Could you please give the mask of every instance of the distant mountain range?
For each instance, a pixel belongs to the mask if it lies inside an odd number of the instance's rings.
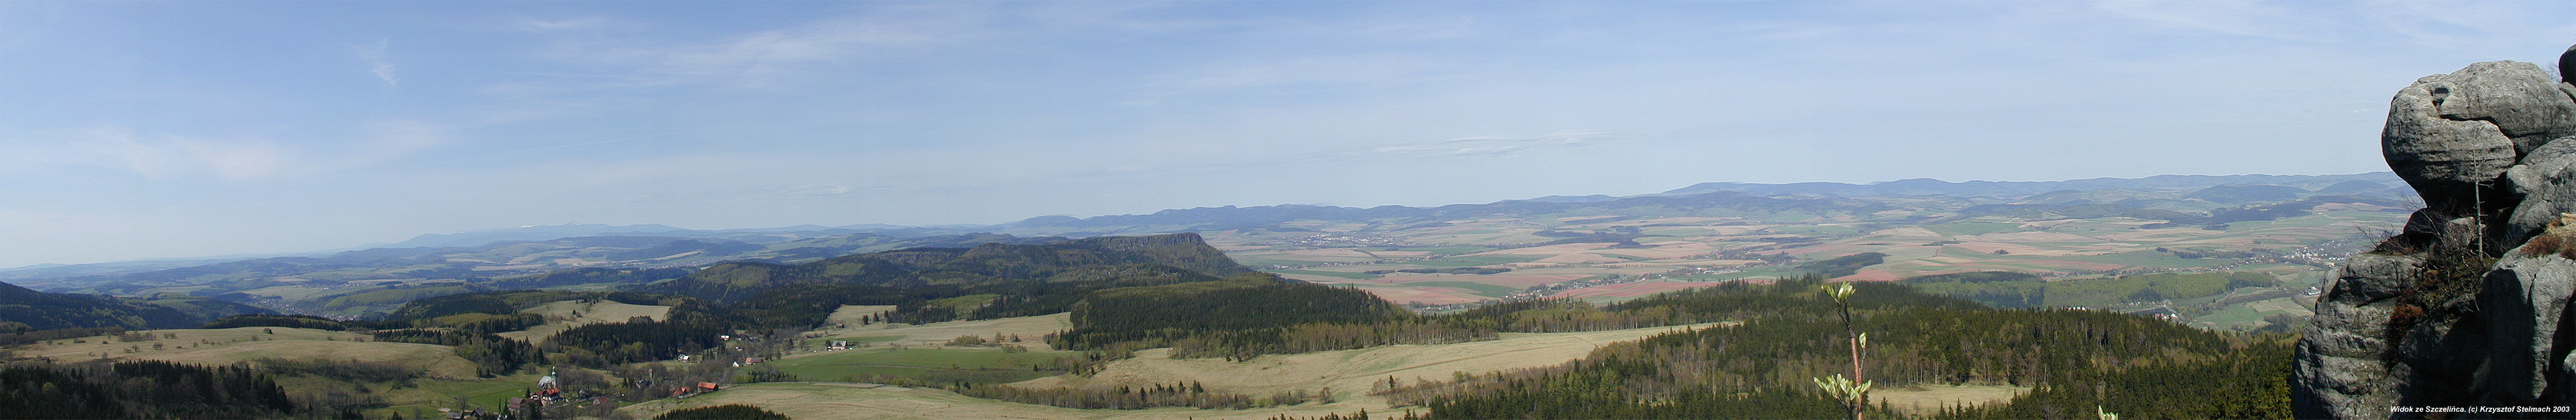
[[[898,237],[911,237],[982,232],[1024,234],[1060,231],[1064,227],[1088,227],[1122,225],[1259,225],[1301,218],[1328,220],[1385,217],[1414,217],[1484,210],[1512,214],[1511,207],[1549,208],[1548,204],[1602,203],[1637,197],[1684,196],[1715,192],[1734,192],[1752,196],[1862,197],[1928,196],[1978,197],[2007,200],[2062,191],[2199,189],[2226,185],[2291,187],[2317,194],[2412,198],[2413,193],[2393,171],[2338,175],[2161,175],[2142,178],[2098,178],[2060,181],[1976,181],[1954,182],[1922,178],[1860,184],[1823,182],[1776,184],[1723,182],[1700,183],[1660,193],[1623,197],[1603,195],[1567,196],[1558,195],[1481,204],[1462,204],[1434,207],[1380,206],[1367,208],[1300,205],[1240,207],[1233,206],[1175,209],[1142,215],[1110,215],[1082,218],[1067,216],[1041,216],[1010,223],[913,226],[881,224],[862,224],[839,226],[801,225],[784,227],[704,230],[680,228],[657,224],[617,225],[578,223],[490,229],[444,234],[424,234],[399,243],[371,245],[365,248],[468,247],[507,241],[542,241],[581,236],[642,236],[688,238],[737,238],[769,234],[824,236],[870,233]],[[11,280],[15,271],[44,268],[57,273],[74,271],[58,267],[31,267],[0,271],[0,281]]]
[[[2037,182],[1903,180],[1864,184],[1830,183],[1763,184],[1703,183],[1661,193],[1632,196],[1560,196],[1431,207],[1381,206],[1367,208],[1303,205],[1208,207],[1092,217],[1047,216],[994,225],[899,226],[882,224],[703,230],[657,225],[564,224],[424,235],[386,247],[302,256],[238,259],[174,260],[30,267],[0,271],[0,281],[49,291],[137,296],[191,296],[259,304],[301,312],[352,314],[379,310],[424,296],[521,287],[583,287],[574,282],[624,283],[676,278],[701,268],[784,267],[862,253],[924,247],[978,249],[986,244],[1047,245],[1082,237],[1246,230],[1293,232],[1292,221],[1361,222],[1391,230],[1441,225],[1442,220],[1551,215],[1614,215],[1628,217],[1719,216],[1780,212],[1870,214],[1900,207],[1921,210],[1915,223],[1987,215],[2082,218],[2120,216],[2192,226],[2294,217],[2321,203],[2365,202],[2412,208],[2413,193],[2390,172],[2344,175],[2170,175],[2133,179],[2108,178]]]
[[[1686,212],[1692,209],[1724,208],[1744,210],[1881,211],[1884,203],[1834,200],[1844,198],[1928,197],[1944,200],[1962,200],[1963,204],[2104,204],[2124,207],[2111,213],[2156,209],[2160,214],[2209,212],[2233,205],[2294,200],[2317,195],[2346,195],[2402,201],[2414,198],[2404,182],[2389,171],[2346,175],[2167,175],[2134,179],[2110,178],[2043,182],[1947,181],[1916,179],[1864,184],[1832,183],[1761,184],[1739,183],[1704,183],[1660,193],[1634,196],[1554,196],[1480,204],[1460,204],[1434,207],[1382,206],[1363,208],[1313,205],[1231,206],[1165,210],[1149,214],[1088,217],[1046,216],[981,228],[990,232],[1071,236],[1268,228],[1292,220],[1353,221],[1404,219],[1447,219],[1492,216],[1519,216],[1574,211],[1594,211],[1612,214],[1641,211]],[[2172,192],[2161,199],[2129,199],[2097,203],[2085,191]],[[2144,217],[2189,224],[2202,223],[2204,219],[2186,215],[2182,221],[2171,217]]]
[[[1863,184],[1819,182],[1780,184],[1717,182],[1702,183],[1665,192],[1666,195],[1729,191],[1760,195],[1801,195],[1843,197],[1873,197],[1927,195],[1972,196],[2012,198],[2066,190],[2095,190],[2118,189],[2141,190],[2193,189],[2225,185],[2269,185],[2293,187],[2330,194],[2412,195],[2404,181],[2393,173],[2385,171],[2343,175],[2161,175],[2142,178],[2100,178],[2058,181],[1979,181],[1951,182],[1925,178],[1910,179]]]

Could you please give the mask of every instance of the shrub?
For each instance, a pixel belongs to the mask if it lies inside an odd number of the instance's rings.
[[[2533,237],[2523,245],[2521,250],[2523,255],[2527,257],[2534,257],[2559,252],[2564,244],[2564,240],[2555,234],[2544,233]]]

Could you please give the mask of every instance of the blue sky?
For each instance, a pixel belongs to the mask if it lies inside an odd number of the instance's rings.
[[[2047,180],[2175,174],[2337,174],[2384,170],[2375,139],[2388,95],[2415,78],[2489,60],[2551,61],[2576,38],[2576,17],[2555,3],[1956,2],[93,2],[0,2],[0,197],[0,267],[337,248],[431,233],[570,222],[725,228],[797,225],[996,223],[1043,215],[1091,216],[1227,204],[1439,205],[1565,194],[1642,194],[1710,181]]]

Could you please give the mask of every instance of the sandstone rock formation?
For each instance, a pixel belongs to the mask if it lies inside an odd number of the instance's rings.
[[[2392,413],[2391,406],[2480,407],[2524,407],[2576,405],[2576,332],[2557,334],[2563,328],[2576,328],[2576,312],[2569,311],[2576,289],[2576,175],[2576,115],[2576,85],[2551,80],[2547,72],[2530,63],[2499,61],[2473,64],[2455,73],[2423,77],[2395,94],[2382,136],[2382,150],[2391,168],[2423,197],[2427,206],[2410,218],[2402,233],[2335,269],[2297,352],[2292,381],[2293,413],[2302,418],[2558,418],[2570,413]],[[2560,58],[2561,66],[2576,63],[2576,47]]]

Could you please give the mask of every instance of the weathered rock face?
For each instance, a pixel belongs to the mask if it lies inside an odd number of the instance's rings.
[[[2556,337],[2562,318],[2566,317],[2570,296],[2576,294],[2576,262],[2554,252],[2530,255],[2527,249],[2508,254],[2487,277],[2477,304],[2490,340],[2484,346],[2485,376],[2479,385],[2486,388],[2478,398],[2478,406],[2535,406],[2549,386],[2551,373],[2567,369],[2564,361],[2571,349]],[[2556,235],[2569,235],[2563,227]]]
[[[2552,139],[2576,134],[2576,100],[2571,100],[2568,92],[2545,71],[2533,64],[2509,61],[2477,63],[2448,75],[2433,77],[2441,79],[2430,87],[2438,117],[2455,121],[2482,121],[2490,124],[2505,136],[2512,139],[2518,155],[2529,151]]]
[[[2294,414],[2302,418],[2416,418],[2421,413],[2391,413],[2390,406],[2546,406],[2576,404],[2576,329],[2576,313],[2569,308],[2576,291],[2576,165],[2576,85],[2555,82],[2535,64],[2501,61],[2474,64],[2455,73],[2423,77],[2394,96],[2381,141],[2388,164],[2427,201],[2401,233],[2370,253],[2355,255],[2336,271],[2298,348],[2291,381]],[[2521,418],[2524,414],[2478,413],[2465,418]],[[2576,63],[2576,47],[2560,63]],[[2533,413],[2559,418],[2566,413]]]
[[[2478,63],[2451,74],[2425,76],[2394,96],[2382,135],[2383,154],[2393,170],[2419,193],[2433,213],[2443,218],[2471,216],[2482,198],[2481,184],[2487,184],[2520,159],[2521,152],[2540,147],[2547,139],[2517,141],[2508,131],[2523,133],[2525,138],[2576,130],[2576,102],[2558,89],[2541,69],[2528,63],[2503,61]]]
[[[2298,360],[2294,370],[2292,394],[2294,413],[2298,418],[2357,418],[2384,417],[2397,398],[2396,382],[2381,359],[2388,351],[2387,324],[2403,285],[2415,276],[2424,260],[2419,256],[2360,254],[2330,273],[2326,293],[2319,299],[2309,329],[2296,348]]]
[[[2552,141],[2528,153],[2521,163],[2510,167],[2503,174],[2501,186],[2522,199],[2505,218],[2499,237],[2509,240],[2532,237],[2548,225],[2559,220],[2561,213],[2576,212],[2576,140],[2566,141]]]

